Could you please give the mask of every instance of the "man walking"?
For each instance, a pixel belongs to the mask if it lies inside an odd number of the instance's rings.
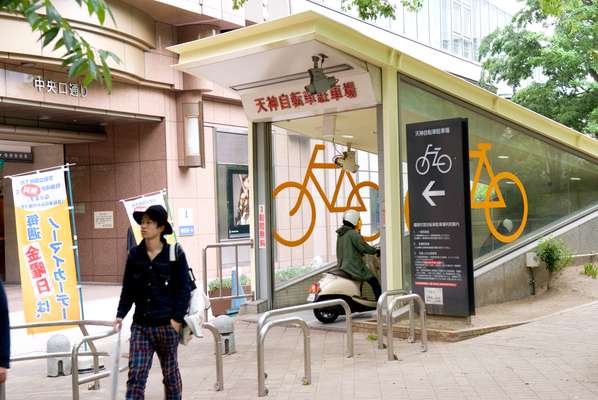
[[[188,266],[184,252],[179,250],[175,262],[170,262],[169,247],[164,236],[172,233],[172,228],[167,219],[167,213],[163,206],[155,205],[142,212],[134,212],[133,217],[141,228],[142,242],[130,251],[127,259],[117,317],[114,323],[115,329],[121,329],[123,319],[135,303],[135,310],[131,331],[126,400],[143,400],[145,387],[155,351],[161,364],[166,400],[182,400],[182,385],[177,358],[177,352],[180,331],[190,298],[191,284],[188,272]]]

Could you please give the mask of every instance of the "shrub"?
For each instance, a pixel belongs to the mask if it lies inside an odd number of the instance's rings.
[[[275,272],[275,282],[280,283],[288,281],[294,278],[308,273],[314,269],[310,266],[295,266],[280,270]]]
[[[568,265],[571,260],[571,253],[570,251],[563,241],[553,238],[548,238],[540,242],[535,252],[538,257],[544,264],[549,274],[547,284],[547,289],[550,289],[550,286],[552,275]]]
[[[208,283],[208,291],[211,291],[216,290],[221,288],[221,283],[220,279],[215,279],[209,282]],[[232,278],[223,278],[222,281],[222,288],[232,288]],[[240,278],[240,285],[242,286],[246,286],[251,284],[250,279],[245,275],[241,275]]]
[[[590,263],[584,265],[584,269],[583,273],[584,275],[592,277],[594,279],[596,279],[598,275],[598,267]]]

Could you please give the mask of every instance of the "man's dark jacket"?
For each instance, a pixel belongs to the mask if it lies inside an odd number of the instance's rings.
[[[124,318],[135,303],[135,312],[133,318],[133,322],[143,326],[157,326],[168,325],[171,319],[181,323],[187,311],[190,298],[191,288],[191,282],[188,271],[188,266],[185,254],[178,245],[177,261],[169,262],[169,244],[163,241],[164,245],[162,251],[150,262],[144,240],[139,245],[130,250],[126,264],[120,300],[117,313],[117,318]]]
[[[10,328],[9,317],[8,304],[6,294],[3,286],[0,281],[0,367],[9,368],[10,360]]]

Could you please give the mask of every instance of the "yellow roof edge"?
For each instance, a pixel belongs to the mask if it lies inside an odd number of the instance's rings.
[[[363,34],[348,26],[311,10],[283,18],[258,24],[212,37],[169,47],[168,50],[181,54],[180,63],[175,67],[184,71],[185,67],[198,62],[198,58],[206,59],[249,50],[256,47],[271,46],[294,39],[305,39],[311,37],[355,57],[381,67],[389,66],[395,68],[398,72],[449,95],[548,138],[598,160],[598,141],[565,126],[449,73],[432,66]]]

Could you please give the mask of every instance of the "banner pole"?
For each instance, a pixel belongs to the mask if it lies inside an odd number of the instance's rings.
[[[169,207],[168,198],[168,193],[166,189],[164,189],[163,192],[163,196],[167,211],[167,212],[169,216],[172,221],[173,230],[173,234],[175,242],[176,243],[178,242],[174,221],[174,217],[171,212]]]
[[[83,294],[81,281],[80,266],[79,252],[78,245],[78,239],[75,220],[74,206],[72,192],[72,188],[70,167],[68,164],[66,167],[67,180],[69,208],[70,212],[71,222],[73,237],[74,250],[76,271],[77,273],[77,285],[79,289],[80,301],[80,309],[81,319],[85,320],[84,309]]]

